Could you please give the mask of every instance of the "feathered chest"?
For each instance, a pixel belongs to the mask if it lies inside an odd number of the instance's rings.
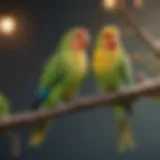
[[[76,71],[76,74],[83,75],[86,73],[87,69],[87,58],[85,54],[86,53],[74,53],[74,55],[72,55],[72,59],[69,59],[69,63],[71,68],[75,73]]]
[[[93,68],[96,73],[104,73],[112,71],[118,64],[119,60],[121,54],[118,52],[96,52],[93,57]]]

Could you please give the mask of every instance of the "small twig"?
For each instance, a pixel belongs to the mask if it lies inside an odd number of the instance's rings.
[[[124,18],[125,18],[126,21],[131,27],[135,33],[137,37],[139,37],[142,41],[146,43],[148,47],[152,50],[157,58],[160,58],[160,50],[153,44],[153,40],[152,40],[146,36],[144,32],[143,31],[140,26],[139,27],[135,19],[134,18],[126,8],[125,3],[125,2],[126,1],[122,0],[117,1],[119,2],[117,6],[117,10],[120,15]]]

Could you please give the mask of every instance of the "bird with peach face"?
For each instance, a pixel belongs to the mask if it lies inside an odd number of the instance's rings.
[[[35,95],[35,99],[32,105],[31,109],[49,108],[54,107],[60,102],[71,100],[73,99],[76,93],[80,87],[87,73],[87,67],[88,69],[87,60],[87,49],[90,43],[90,36],[89,32],[85,27],[81,27],[71,29],[61,37],[59,45],[53,53],[45,63],[43,70]],[[29,138],[28,142],[31,147],[36,147],[40,145],[44,140],[48,132],[50,124],[47,120],[45,122],[38,125],[34,133]]]

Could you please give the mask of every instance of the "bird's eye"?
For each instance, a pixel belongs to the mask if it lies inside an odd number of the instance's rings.
[[[82,40],[84,39],[84,35],[81,33],[77,33],[76,36],[77,39]]]

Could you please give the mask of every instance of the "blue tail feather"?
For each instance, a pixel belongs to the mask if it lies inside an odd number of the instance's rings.
[[[42,103],[46,100],[49,94],[49,89],[39,89],[36,94],[36,97],[34,101],[31,106],[31,109],[35,110],[39,108]]]

